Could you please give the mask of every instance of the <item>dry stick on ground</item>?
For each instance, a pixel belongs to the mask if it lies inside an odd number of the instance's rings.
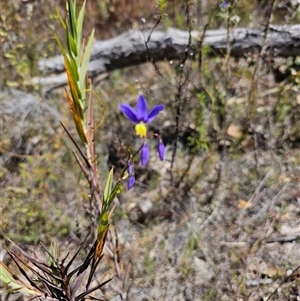
[[[279,288],[292,277],[300,270],[300,265],[299,265],[294,269],[293,269],[292,273],[290,275],[286,275],[283,279],[278,285],[276,289],[272,292],[270,294],[267,298],[266,301],[272,300],[271,299],[271,297],[276,294],[277,291],[278,293]]]
[[[180,60],[184,55],[189,39],[189,32],[180,30],[175,28],[170,28],[165,32],[163,31],[145,32],[138,30],[132,30],[108,40],[95,42],[93,47],[90,65],[88,69],[90,79],[110,71],[147,62],[149,58],[145,42],[151,33],[151,38],[147,45],[155,61],[170,60]],[[249,54],[256,53],[261,50],[264,45],[269,45],[265,49],[265,54],[284,57],[300,55],[300,24],[292,26],[274,26],[270,25],[265,38],[265,29],[243,28],[235,28],[230,35],[231,50],[230,55],[233,57],[244,57]],[[49,59],[44,59],[39,62],[39,67],[42,73],[48,76],[33,79],[33,84],[40,84],[46,93],[52,89],[65,85],[67,82],[62,56],[57,56]],[[199,36],[199,31],[191,31],[192,43],[190,48],[195,54],[199,46],[199,43],[210,47],[212,56],[218,55],[225,56],[228,43],[227,38],[228,34],[226,29],[221,29],[217,30],[206,30],[204,35],[203,44]],[[189,59],[194,59],[196,56],[189,56]],[[48,75],[55,73],[54,77]]]

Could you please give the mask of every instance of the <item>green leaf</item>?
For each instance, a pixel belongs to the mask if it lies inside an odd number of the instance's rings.
[[[68,4],[69,6],[69,20],[71,29],[71,33],[74,39],[78,38],[77,37],[76,20],[76,9],[77,5],[75,0],[73,4],[73,1],[71,0],[69,0]]]
[[[57,7],[54,9],[56,9],[56,13],[60,22],[65,30],[66,30],[66,24],[63,20],[61,16]]]
[[[76,23],[76,27],[77,37],[76,35],[77,46],[78,56],[76,57],[77,65],[80,66],[82,58],[82,30],[84,17],[85,13],[85,9],[86,1],[84,1],[84,2],[77,18]],[[80,86],[82,90],[86,90],[86,88],[85,83],[83,86],[81,82],[80,85]],[[84,100],[85,98],[85,92],[84,94]],[[86,78],[82,79],[85,80],[85,79]]]
[[[108,225],[108,211],[105,211],[101,216],[100,221],[98,227],[98,240],[101,239],[102,235],[105,231]]]
[[[106,205],[107,211],[109,207],[117,195],[121,193],[123,188],[122,187],[121,183],[119,182],[117,182],[110,195],[108,200],[106,201]]]
[[[94,29],[93,29],[89,38],[87,45],[85,49],[84,56],[82,61],[80,74],[81,78],[81,81],[85,81],[87,71],[89,62],[90,60],[92,48],[94,40]],[[81,82],[80,86],[82,87],[83,82]]]
[[[94,254],[94,258],[99,259],[102,253],[105,242],[106,236],[109,228],[108,219],[108,212],[106,212],[106,213],[101,220],[103,222],[102,225],[100,221],[99,225],[97,239],[97,244],[96,249]]]
[[[66,53],[66,52],[58,37],[56,33],[54,33],[54,37],[58,44],[61,52],[65,57]]]
[[[75,124],[77,129],[77,131],[80,137],[83,138],[83,136],[81,135],[85,134],[83,127],[82,120],[79,115],[77,111],[81,111],[80,106],[79,109],[77,104],[77,108],[76,105],[78,102],[78,99],[75,97],[73,101],[67,90],[65,88],[66,95],[72,115],[74,119]],[[70,86],[71,89],[71,84],[69,84]],[[85,136],[85,139],[87,142],[86,138]]]
[[[70,32],[68,32],[67,37],[67,44],[69,51],[69,53],[75,56],[76,57],[78,56],[78,52],[77,45],[75,40],[72,36]]]
[[[54,263],[56,262],[53,260],[58,258],[58,250],[57,245],[56,245],[52,243],[51,244],[50,249],[49,251],[52,256],[51,258],[50,256],[50,266],[52,267],[56,267],[56,263]]]
[[[76,82],[78,77],[77,71],[76,64],[74,64],[74,59],[70,56],[67,53],[64,57],[65,64],[65,68],[69,70],[66,71],[68,72],[68,76],[70,75],[74,82]]]
[[[118,182],[115,186],[110,196],[109,201],[109,206],[111,203],[117,195],[121,193],[123,189],[121,183]]]
[[[29,287],[18,278],[4,263],[0,261],[0,284],[3,285],[7,286],[11,289],[7,289],[7,291],[19,291],[24,294],[38,295],[39,293]]]
[[[81,93],[80,89],[78,85],[79,76],[77,66],[75,61],[73,57],[68,55],[65,56],[65,59],[66,65],[68,69],[69,72],[68,76],[70,75],[73,81],[77,91],[78,97],[80,100],[81,98]]]
[[[72,55],[72,53],[73,53],[71,44],[69,40],[70,30],[69,32],[69,27],[67,24],[66,33],[66,37],[67,49],[69,54]]]
[[[77,21],[77,33],[78,37],[81,37],[82,35],[82,29],[84,17],[86,1],[84,1],[84,2],[78,16]]]
[[[106,185],[104,191],[104,198],[102,207],[102,211],[106,209],[107,211],[108,207],[108,203],[107,202],[109,201],[112,189],[113,173],[113,168],[112,168],[109,173]]]
[[[129,174],[127,170],[125,170],[121,178],[122,180],[126,180],[129,176]]]
[[[80,90],[78,86],[78,82],[76,80],[76,75],[73,73],[77,71],[76,66],[76,64],[74,68],[74,60],[72,65],[67,56],[64,56],[65,62],[65,67],[68,79],[69,86],[71,91],[72,99],[72,100],[74,104],[76,113],[77,113],[81,120],[85,120],[84,111],[80,101],[81,99],[81,94]]]

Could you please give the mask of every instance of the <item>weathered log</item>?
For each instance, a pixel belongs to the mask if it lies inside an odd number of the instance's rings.
[[[150,60],[149,51],[152,58],[156,61],[165,60],[180,60],[187,51],[190,59],[193,58],[199,47],[199,31],[192,31],[192,45],[187,49],[189,34],[188,32],[173,28],[169,28],[166,32],[160,31],[154,31],[148,43],[148,53],[145,42],[149,38],[150,31],[131,30],[113,38],[108,40],[100,41],[95,42],[93,48],[88,71],[91,78],[109,71],[129,66],[141,64]],[[267,54],[273,57],[281,57],[296,56],[300,55],[300,24],[292,26],[271,26],[264,44],[264,33],[262,29],[248,28],[236,28],[230,34],[230,42],[231,50],[230,55],[234,57],[242,57],[258,51],[264,46]],[[57,56],[47,59],[42,59],[39,63],[39,67],[42,73],[48,76],[34,79],[34,83],[39,83],[47,90],[67,83],[62,56]],[[223,29],[205,31],[206,32],[203,44],[211,48],[210,54],[215,56],[220,55],[225,55],[227,50],[227,31]]]

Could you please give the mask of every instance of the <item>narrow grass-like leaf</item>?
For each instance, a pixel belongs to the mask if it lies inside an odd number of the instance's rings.
[[[28,254],[17,246],[16,246],[18,250],[21,250],[21,254],[25,256],[26,259],[30,261],[30,263],[34,265],[37,269],[33,268],[30,264],[26,263],[21,257],[12,252],[8,250],[7,251],[17,266],[19,270],[22,274],[33,287],[40,291],[45,291],[41,287],[36,284],[36,281],[29,277],[25,271],[22,267],[21,264],[33,273],[38,280],[43,283],[44,287],[51,296],[58,296],[63,297],[64,293],[63,289],[51,282],[50,278],[54,278],[59,282],[61,282],[61,278],[57,277],[49,270],[49,266],[37,260]]]
[[[105,233],[108,227],[108,215],[109,217],[108,211],[106,211],[101,214],[100,221],[98,227],[98,231],[97,240],[100,241],[102,239],[103,235],[103,233]]]
[[[81,86],[83,90],[84,89],[87,75],[92,50],[94,41],[95,30],[93,29],[90,36],[87,44],[84,50],[84,52],[80,68],[80,88]]]
[[[78,95],[78,100],[80,100],[80,105],[82,102],[82,94],[81,89],[79,85],[80,76],[79,75],[79,71],[78,73],[79,68],[76,62],[76,59],[71,55],[66,55],[67,61],[68,59],[69,68],[70,68],[73,81],[73,84],[76,89],[77,97]],[[80,106],[83,107],[83,106],[84,105]]]
[[[74,4],[72,0],[69,0],[68,2],[69,16],[69,20],[71,29],[71,33],[74,38],[78,37],[77,36],[76,21],[76,6],[77,8],[76,0],[74,2]]]
[[[82,121],[84,121],[85,120],[83,108],[80,101],[79,93],[80,93],[77,82],[75,81],[74,80],[72,68],[70,63],[67,57],[65,55],[65,68],[67,75],[68,81],[70,88],[72,96],[72,100],[74,104],[75,108],[76,111]]]
[[[87,46],[85,47],[83,56],[82,61],[80,67],[80,80],[79,84],[82,90],[82,96],[83,100],[85,99],[86,95],[86,80],[88,76],[88,67],[91,55],[92,48],[94,40],[94,30],[93,30],[89,38]]]
[[[65,90],[66,95],[69,105],[70,109],[72,113],[73,117],[76,127],[78,134],[80,138],[83,143],[87,143],[87,139],[85,131],[82,124],[82,121],[79,115],[78,115],[73,102],[71,98],[71,97],[66,89]]]
[[[72,97],[72,99],[71,99],[74,105],[75,109],[75,110],[82,120],[84,119],[83,109],[82,109],[78,94],[77,84],[74,80],[71,73],[70,72],[71,70],[67,67],[65,67],[68,79],[70,89]]]
[[[94,274],[98,265],[103,257],[102,253],[106,238],[108,231],[109,225],[107,225],[105,229],[102,233],[101,238],[97,239],[94,245],[93,246],[93,257],[90,271],[87,283],[86,284],[86,289],[87,291],[90,285]]]
[[[31,286],[40,291],[42,291],[41,290],[33,280],[29,277],[25,271],[21,266],[20,263],[21,263],[34,273],[36,276],[37,272],[23,261],[22,261],[20,257],[19,257],[11,251],[10,251],[6,249],[7,252],[17,266],[22,275],[23,275],[30,284]],[[24,252],[23,249],[22,251]]]
[[[67,73],[68,79],[72,77],[73,83],[74,86],[77,81],[78,77],[78,72],[74,59],[68,55],[65,55],[64,58],[65,68]],[[76,86],[76,90],[80,90],[77,88]],[[78,92],[77,93],[78,95]]]
[[[103,207],[101,207],[105,210],[109,209],[107,207],[107,203],[110,197],[112,189],[113,173],[113,167],[110,171],[108,176],[106,185],[104,190],[104,194]]]
[[[77,44],[75,40],[72,36],[70,32],[68,32],[67,36],[67,40],[68,48],[72,54],[76,57],[78,57],[78,53]]]
[[[77,21],[77,25],[76,23],[77,29],[77,39],[78,37],[77,44],[78,46],[80,51],[79,52],[81,55],[82,32],[83,23],[85,11],[86,1],[84,1],[81,9],[78,16]]]
[[[120,182],[119,182],[117,183],[116,183],[109,197],[108,203],[107,207],[108,205],[108,208],[117,195],[121,193],[123,188],[122,187],[122,186]]]
[[[55,261],[58,257],[58,249],[57,245],[56,245],[52,243],[50,247],[50,252],[49,250],[50,256],[50,266],[52,267],[56,267],[57,265]]]
[[[88,300],[85,298],[84,297],[93,292],[99,289],[103,286],[105,285],[113,279],[111,278],[102,283],[82,293],[75,298],[75,301],[84,300]],[[99,300],[101,299],[97,299],[95,300]]]
[[[38,292],[27,286],[29,285],[26,284],[16,275],[2,262],[0,260],[0,283],[10,288],[6,291],[19,291],[24,294],[36,295],[40,295],[40,292]]]
[[[69,63],[69,67],[72,72],[71,75],[72,73],[73,79],[77,82],[79,79],[79,75],[77,67],[76,61],[73,56],[73,53],[67,53],[65,56],[67,59]]]
[[[69,39],[70,34],[69,29],[69,25],[67,25],[66,33],[66,37],[67,51],[69,55],[72,55],[73,53],[72,47],[70,42]]]
[[[88,65],[90,60],[92,48],[94,40],[94,29],[93,29],[90,36],[87,44],[85,48],[85,52],[82,61],[80,75],[82,76],[81,79],[81,81],[85,80],[87,71],[88,69]]]
[[[121,179],[124,180],[126,180],[129,176],[129,174],[127,170],[126,169],[122,175]]]
[[[63,55],[64,57],[66,54],[66,52],[58,37],[56,33],[55,32],[54,37],[57,42],[61,52]]]
[[[66,30],[66,24],[63,20],[60,13],[59,12],[58,7],[55,7],[56,13],[60,22],[65,30]]]
[[[108,213],[107,211],[104,215],[104,216],[103,220],[102,218],[103,224],[99,224],[102,226],[99,228],[102,228],[101,233],[99,233],[98,241],[94,256],[95,258],[99,258],[101,256],[102,252],[105,242],[105,241],[109,226],[108,221]]]
[[[81,285],[86,273],[86,270],[76,276],[70,287],[71,293],[71,295],[73,298],[75,294]]]

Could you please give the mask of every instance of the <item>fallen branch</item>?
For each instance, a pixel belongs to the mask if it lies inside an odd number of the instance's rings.
[[[129,66],[138,65],[146,62],[150,59],[146,50],[145,42],[150,34],[150,31],[131,30],[120,35],[108,40],[95,42],[93,48],[90,63],[88,69],[89,77],[94,78],[109,71]],[[192,31],[193,41],[191,47],[187,49],[189,34],[188,32],[173,28],[169,28],[166,32],[160,31],[154,31],[148,44],[148,48],[154,60],[159,61],[166,59],[169,60],[177,60],[181,59],[184,53],[189,52],[189,57],[193,59],[198,50],[199,40],[199,31]],[[292,26],[271,26],[266,40],[266,55],[274,57],[300,56],[300,24]],[[237,28],[230,34],[231,48],[230,55],[234,57],[242,57],[259,51],[263,45],[264,32],[260,29],[248,28]],[[47,91],[67,83],[62,56],[57,56],[47,59],[42,59],[39,63],[40,72],[48,76],[33,79],[33,84],[40,84]],[[224,29],[207,30],[204,40],[204,45],[210,46],[210,56],[221,56],[226,54],[227,40],[227,31]],[[50,76],[48,75],[55,73],[55,75]]]

